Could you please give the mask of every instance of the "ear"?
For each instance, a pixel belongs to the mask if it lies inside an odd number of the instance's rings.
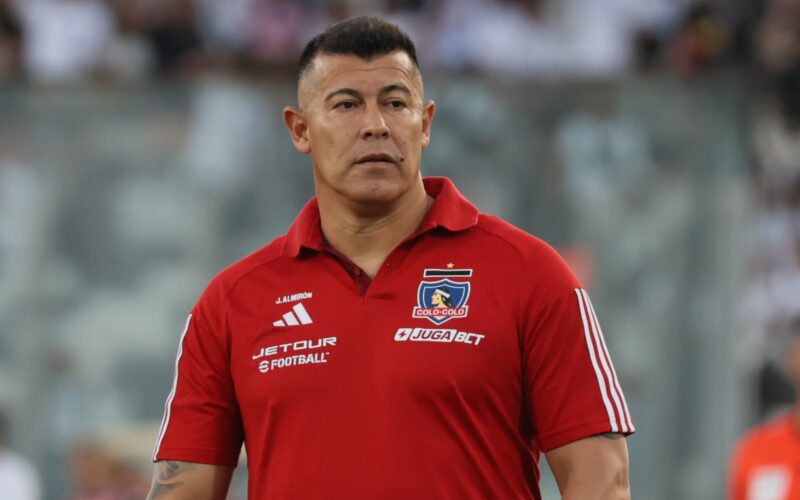
[[[308,127],[302,110],[288,106],[283,109],[283,119],[290,133],[291,139],[296,150],[303,154],[309,154],[311,150],[310,140],[308,136]]]
[[[431,126],[435,113],[435,102],[431,100],[426,103],[423,108],[422,121],[422,131],[423,135],[422,140],[422,148],[425,149],[430,142],[430,136]]]

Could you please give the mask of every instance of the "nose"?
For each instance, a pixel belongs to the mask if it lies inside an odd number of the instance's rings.
[[[364,118],[364,123],[361,135],[363,139],[385,139],[389,137],[390,130],[380,110],[377,106],[367,106]]]

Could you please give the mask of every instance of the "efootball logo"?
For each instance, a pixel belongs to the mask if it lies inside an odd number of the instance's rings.
[[[467,317],[469,308],[467,304],[470,292],[470,281],[457,281],[451,278],[467,278],[472,276],[472,269],[425,269],[423,277],[418,289],[417,297],[418,305],[414,307],[412,317],[428,319],[436,325],[440,325],[451,319]]]

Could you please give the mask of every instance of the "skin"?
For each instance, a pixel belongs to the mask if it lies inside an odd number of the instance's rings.
[[[432,101],[424,102],[422,80],[414,64],[405,52],[398,51],[367,61],[355,56],[332,54],[319,54],[301,81],[298,95],[299,107],[284,108],[284,119],[294,146],[300,152],[312,156],[323,233],[330,244],[373,277],[391,251],[419,226],[432,200],[425,194],[420,168],[422,150],[428,146],[435,105]],[[386,161],[359,161],[376,154],[386,155]]]
[[[435,103],[423,100],[422,77],[406,53],[398,51],[367,61],[351,55],[319,54],[299,82],[298,107],[285,107],[283,116],[294,146],[300,153],[312,155],[316,189],[323,233],[330,244],[373,278],[391,251],[419,227],[432,201],[425,192],[420,171],[421,155],[430,142],[430,128],[435,112]],[[618,435],[583,439],[551,451],[546,454],[565,500],[626,499],[630,497],[627,485],[627,449],[624,438]],[[229,486],[233,468],[176,461],[156,462],[149,500],[223,500]],[[386,155],[382,161],[367,161],[370,155]]]
[[[167,460],[156,462],[152,479],[151,488],[145,500],[225,500],[234,469],[233,467],[202,464],[197,463]]]
[[[546,458],[555,478],[562,496],[562,500],[627,500],[631,498],[628,473],[628,454],[626,440],[621,434],[608,433],[589,437],[573,442],[545,453]]]

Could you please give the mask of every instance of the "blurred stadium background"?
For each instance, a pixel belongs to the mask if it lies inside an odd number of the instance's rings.
[[[222,267],[282,234],[313,190],[310,161],[294,152],[280,118],[281,106],[295,102],[293,64],[307,39],[334,20],[361,13],[379,13],[407,30],[417,42],[428,96],[438,102],[432,145],[423,157],[424,174],[449,176],[483,211],[500,215],[557,246],[591,291],[639,432],[629,441],[634,498],[653,500],[723,498],[728,451],[743,429],[789,403],[794,395],[780,367],[780,345],[788,324],[800,315],[800,0],[0,0],[0,409],[11,418],[10,446],[36,466],[46,500],[142,498],[149,482],[149,457],[169,387],[183,318],[209,280]],[[237,471],[233,499],[246,498],[245,471]],[[559,497],[549,478],[545,498]]]

